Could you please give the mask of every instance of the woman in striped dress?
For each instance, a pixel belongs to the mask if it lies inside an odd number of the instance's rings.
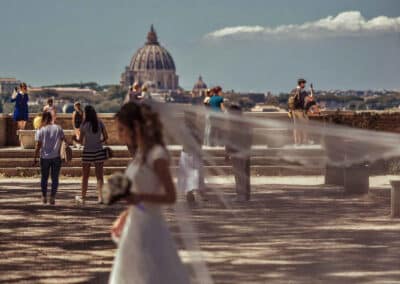
[[[97,181],[98,201],[99,204],[103,203],[102,198],[102,188],[104,183],[103,166],[104,162],[107,158],[106,152],[102,145],[107,141],[108,137],[104,124],[98,119],[96,111],[92,106],[89,105],[85,107],[84,114],[84,120],[80,128],[80,136],[78,142],[83,144],[82,163],[82,189],[81,196],[76,196],[75,199],[78,204],[85,204],[91,165],[94,164],[96,177]]]

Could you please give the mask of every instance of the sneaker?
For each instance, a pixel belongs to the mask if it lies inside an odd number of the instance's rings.
[[[186,193],[186,199],[189,204],[191,204],[195,203],[195,197],[193,191],[190,191]]]
[[[98,204],[103,204],[104,203],[102,198],[99,197],[98,200]]]
[[[52,196],[50,198],[50,203],[51,205],[55,205],[55,198],[56,197]]]
[[[80,197],[82,196],[75,196],[75,201],[77,205],[84,205],[85,204],[85,200]]]
[[[47,204],[47,197],[46,196],[42,196],[42,202],[43,204]]]

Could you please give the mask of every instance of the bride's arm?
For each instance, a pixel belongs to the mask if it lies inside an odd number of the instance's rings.
[[[141,202],[145,202],[163,204],[172,204],[176,202],[176,192],[169,168],[169,164],[167,160],[163,159],[158,159],[154,161],[153,168],[155,173],[159,179],[164,189],[164,194],[157,194],[135,193],[131,193],[127,198],[128,203],[137,204]]]
[[[121,237],[120,236],[128,215],[129,213],[129,208],[125,210],[124,210],[114,222],[111,228],[111,234],[117,237]]]

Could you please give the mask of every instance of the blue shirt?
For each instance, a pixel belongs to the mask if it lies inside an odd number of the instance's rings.
[[[222,97],[218,95],[214,95],[216,96],[212,96],[209,101],[209,105],[213,111],[222,111],[221,108],[221,106],[223,102],[223,97]]]

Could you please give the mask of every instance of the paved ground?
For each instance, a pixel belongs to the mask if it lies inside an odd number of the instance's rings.
[[[387,179],[376,179],[373,183],[373,189],[368,196],[356,197],[345,196],[341,189],[319,185],[321,178],[287,178],[255,179],[253,201],[247,204],[231,204],[227,207],[216,193],[209,193],[210,202],[197,204],[185,217],[192,220],[198,233],[202,253],[215,283],[400,283],[400,221],[389,219],[389,195]],[[109,237],[109,228],[116,215],[122,210],[121,206],[109,207],[95,205],[95,188],[91,187],[92,200],[85,208],[77,207],[71,202],[79,187],[79,181],[72,179],[62,180],[57,207],[43,206],[38,201],[38,182],[33,179],[0,179],[0,282],[11,283],[106,283],[115,248]],[[175,209],[167,208],[165,214],[181,249],[180,254],[189,265],[193,254],[182,248],[182,242],[176,222]],[[232,198],[232,187],[227,184],[230,180],[214,180],[214,187],[225,200]]]

